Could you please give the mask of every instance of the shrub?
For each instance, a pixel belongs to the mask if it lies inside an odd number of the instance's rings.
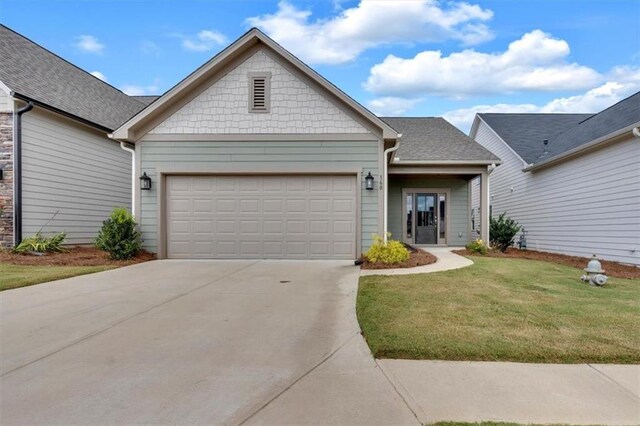
[[[95,241],[96,247],[109,253],[110,257],[115,260],[124,260],[132,258],[137,254],[141,247],[140,234],[136,229],[136,223],[132,215],[124,208],[116,208],[108,219],[104,221],[101,229]]]
[[[492,246],[497,248],[501,251],[504,252],[513,245],[515,237],[521,228],[521,226],[511,218],[506,217],[506,212],[504,212],[496,219],[492,217],[490,219],[490,241]]]
[[[403,262],[409,260],[410,254],[408,250],[401,242],[389,239],[391,235],[389,232],[387,244],[385,244],[382,237],[378,235],[374,235],[374,242],[364,256],[369,262],[375,263],[380,262],[386,264],[394,264]]]
[[[468,250],[473,253],[477,254],[486,255],[488,252],[488,248],[484,241],[480,239],[476,239],[476,240],[470,242],[464,247]]]
[[[67,235],[63,232],[56,234],[48,238],[44,237],[40,231],[33,236],[23,239],[20,244],[16,246],[13,250],[16,253],[38,252],[38,253],[61,252],[65,250],[61,246]]]

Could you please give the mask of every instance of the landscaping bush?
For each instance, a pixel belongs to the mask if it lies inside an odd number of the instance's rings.
[[[55,253],[64,251],[62,244],[67,236],[63,231],[48,238],[45,237],[38,231],[36,235],[23,239],[13,250],[14,253],[27,253],[31,252],[40,253]]]
[[[115,260],[124,260],[132,258],[139,252],[141,247],[140,234],[136,229],[136,223],[132,215],[124,208],[116,208],[108,219],[103,221],[103,225],[95,241],[96,247],[109,253],[110,257]]]
[[[410,258],[410,254],[408,250],[401,242],[389,239],[391,235],[389,232],[387,244],[385,244],[382,237],[378,235],[374,235],[374,242],[364,256],[369,262],[375,263],[380,262],[386,264],[394,264],[404,262]]]
[[[464,247],[468,250],[473,253],[477,254],[486,255],[488,252],[488,248],[484,241],[480,239],[476,239],[476,240],[470,242]]]
[[[520,231],[521,226],[511,218],[506,217],[506,212],[504,212],[496,219],[492,217],[490,219],[490,241],[492,246],[498,249],[502,252],[504,252],[513,245],[516,234]]]
[[[56,234],[48,238],[43,236],[40,231],[33,236],[23,239],[20,244],[16,246],[13,250],[14,253],[22,253],[35,252],[40,253],[61,252],[64,250],[61,246],[67,235],[63,232]]]

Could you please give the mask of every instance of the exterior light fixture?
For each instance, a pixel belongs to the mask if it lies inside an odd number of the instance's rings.
[[[152,186],[152,182],[150,177],[148,177],[145,171],[141,177],[140,175],[140,189],[143,190],[150,190]]]
[[[374,178],[370,171],[368,174],[365,178],[365,186],[366,190],[373,190],[374,188]]]
[[[4,173],[3,169],[0,169],[0,180],[3,180],[4,178]]]

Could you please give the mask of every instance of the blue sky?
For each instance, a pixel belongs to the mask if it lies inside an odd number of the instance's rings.
[[[403,0],[387,1],[228,1],[146,1],[3,0],[0,9],[2,23],[130,94],[161,94],[250,28],[256,25],[364,105],[382,115],[444,116],[466,131],[475,111],[518,112],[597,112],[640,89],[640,0],[467,1]]]

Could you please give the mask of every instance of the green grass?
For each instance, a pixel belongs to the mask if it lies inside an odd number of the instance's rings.
[[[2,263],[0,266],[0,291],[51,281],[102,271],[113,268],[113,266],[106,265],[98,266],[48,266],[18,265]]]
[[[639,363],[640,357],[640,281],[611,278],[605,287],[597,288],[581,282],[582,270],[550,263],[530,260],[474,257],[474,265],[462,269],[438,273],[398,276],[365,276],[360,279],[357,308],[360,325],[374,355],[379,358],[509,361],[555,363]]]

